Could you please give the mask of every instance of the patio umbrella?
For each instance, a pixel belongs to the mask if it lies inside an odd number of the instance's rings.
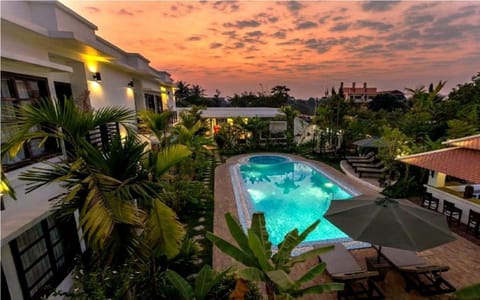
[[[365,200],[357,199],[332,201],[330,207],[324,216],[327,219],[353,239],[359,241],[370,243],[380,246],[379,255],[382,246],[415,251],[421,251],[435,247],[454,240],[455,239],[451,233],[448,227],[445,216],[418,206],[405,199],[379,198],[375,200]]]
[[[385,147],[386,145],[384,140],[380,138],[376,138],[370,137],[372,138],[368,138],[360,140],[353,142],[353,144],[359,146],[359,147],[378,148]]]

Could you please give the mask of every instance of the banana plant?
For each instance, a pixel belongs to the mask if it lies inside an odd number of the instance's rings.
[[[265,282],[268,299],[292,299],[309,294],[319,294],[343,289],[343,284],[337,283],[324,283],[304,288],[302,286],[324,272],[326,265],[321,263],[311,268],[298,279],[294,279],[288,275],[292,268],[297,264],[331,250],[334,246],[328,246],[314,249],[293,257],[291,252],[319,225],[319,220],[310,225],[306,230],[299,234],[298,229],[294,229],[286,234],[285,238],[278,246],[277,252],[273,255],[272,245],[269,239],[264,214],[260,212],[253,214],[250,228],[245,233],[237,220],[229,213],[225,214],[225,219],[231,235],[236,242],[238,246],[234,245],[218,236],[207,232],[207,238],[223,252],[244,265],[244,266],[235,271],[236,278],[240,280],[256,281]]]
[[[173,270],[166,270],[166,277],[169,281],[175,288],[179,292],[182,299],[189,300],[202,300],[206,299],[210,291],[224,278],[228,271],[228,269],[224,271],[219,273],[212,269],[209,265],[205,265],[200,271],[197,275],[193,286],[188,283],[185,279]]]

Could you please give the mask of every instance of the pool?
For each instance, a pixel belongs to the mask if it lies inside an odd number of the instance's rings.
[[[251,165],[252,164],[271,165],[286,162],[289,160],[285,157],[279,156],[265,155],[261,155],[263,156],[253,156],[248,159],[248,161]]]
[[[304,230],[316,220],[321,220],[315,231],[309,234],[304,243],[324,243],[350,241],[347,235],[323,217],[324,213],[328,210],[331,200],[337,200],[348,199],[359,194],[357,192],[324,174],[316,167],[306,162],[294,161],[287,156],[261,155],[246,157],[238,164],[232,167],[232,179],[240,220],[245,229],[249,225],[252,212],[260,211],[264,212],[267,224],[267,229],[272,243],[277,246],[291,229],[298,228],[300,232]]]

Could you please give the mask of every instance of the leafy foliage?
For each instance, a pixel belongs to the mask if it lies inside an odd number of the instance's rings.
[[[313,286],[306,288],[302,287],[304,283],[308,282],[316,276],[324,271],[325,267],[324,263],[319,264],[309,270],[297,280],[292,279],[288,274],[293,266],[316,256],[321,253],[331,250],[332,246],[313,249],[297,256],[292,257],[290,252],[306,238],[309,233],[315,229],[319,222],[315,222],[299,235],[297,228],[293,230],[286,235],[283,241],[279,244],[277,253],[272,256],[272,246],[268,239],[268,235],[266,228],[265,219],[263,213],[254,213],[252,217],[252,224],[246,235],[237,220],[228,213],[224,216],[230,232],[238,247],[221,238],[211,233],[207,233],[207,238],[224,253],[230,256],[245,266],[235,272],[238,280],[257,281],[261,281],[265,283],[267,292],[269,299],[273,299],[275,294],[286,298],[298,297],[312,293],[320,293],[339,290],[343,289],[343,284],[331,283],[326,283]],[[241,294],[238,290],[235,290],[236,295]]]

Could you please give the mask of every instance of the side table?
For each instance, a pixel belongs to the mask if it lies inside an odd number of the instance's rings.
[[[384,281],[385,277],[387,273],[391,268],[390,264],[382,257],[381,257],[379,261],[377,256],[373,257],[365,257],[367,268],[370,271],[376,271],[380,274],[372,279],[379,281]]]

